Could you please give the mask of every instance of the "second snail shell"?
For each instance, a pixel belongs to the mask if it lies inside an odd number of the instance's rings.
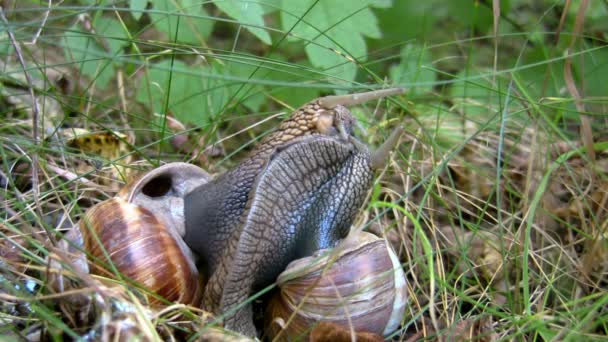
[[[332,250],[319,251],[316,255],[291,262],[277,280],[280,291],[271,301],[267,309],[267,332],[273,337],[278,337],[282,340],[292,340],[307,336],[318,322],[329,322],[359,332],[368,332],[386,336],[398,328],[403,317],[407,300],[405,275],[397,257],[385,240],[363,231],[351,235]]]

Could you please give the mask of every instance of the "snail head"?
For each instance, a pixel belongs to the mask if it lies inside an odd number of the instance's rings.
[[[364,103],[373,100],[404,93],[404,88],[392,88],[355,94],[322,97],[305,104],[299,108],[286,120],[280,124],[276,131],[271,134],[260,144],[265,147],[276,146],[293,141],[293,139],[307,135],[312,135],[317,134],[337,137],[343,140],[348,141],[353,134],[356,122],[355,118],[347,107]]]

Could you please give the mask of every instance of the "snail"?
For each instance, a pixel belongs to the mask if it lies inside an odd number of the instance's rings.
[[[187,193],[209,179],[209,175],[198,167],[184,163],[170,163],[153,170],[121,190],[117,196],[96,205],[88,210],[79,224],[84,247],[90,257],[90,272],[112,278],[123,277],[129,282],[139,284],[151,293],[157,294],[148,296],[151,305],[158,306],[167,301],[171,302],[175,301],[196,306],[200,304],[204,285],[198,271],[193,254],[180,237],[184,235],[183,199]]]
[[[353,219],[372,183],[373,167],[381,164],[388,151],[396,144],[401,132],[397,129],[377,152],[371,153],[366,146],[353,136],[355,118],[345,106],[358,104],[371,100],[402,93],[403,89],[386,89],[377,91],[343,96],[328,96],[311,101],[298,109],[272,133],[262,140],[246,159],[233,169],[201,185],[187,194],[184,200],[185,233],[184,240],[201,259],[201,265],[210,279],[205,288],[203,303],[206,309],[223,315],[225,327],[252,336],[256,335],[251,304],[244,304],[255,291],[272,283],[292,260],[312,255],[315,251],[333,247],[348,234]]]
[[[378,151],[372,152],[353,136],[355,119],[345,106],[402,93],[402,89],[388,89],[379,91],[343,96],[329,96],[311,101],[298,109],[272,133],[262,140],[249,156],[233,169],[212,179],[202,169],[183,163],[168,164],[152,171],[113,198],[89,210],[80,225],[84,236],[85,246],[95,261],[92,270],[105,275],[120,273],[170,301],[176,300],[197,305],[200,293],[195,256],[207,282],[203,294],[203,309],[222,315],[225,327],[250,336],[256,335],[251,304],[243,305],[254,291],[273,283],[291,261],[307,257],[320,250],[333,248],[345,237],[372,181],[373,168],[380,165],[399,138],[401,131],[396,129]],[[130,268],[139,261],[152,265],[153,274],[170,274],[159,282],[151,279],[150,268]],[[153,253],[147,256],[138,255],[148,249]],[[159,303],[152,296],[151,303]],[[160,267],[162,260],[166,261],[164,267]],[[177,291],[173,286],[179,284]]]
[[[398,328],[404,313],[407,297],[405,275],[397,256],[386,241],[366,232],[353,232],[332,250],[321,250],[311,256],[295,260],[278,276],[277,283],[280,290],[271,300],[266,309],[266,330],[272,339],[289,340],[306,339],[313,328],[320,323],[332,323],[359,333],[370,333],[387,336]]]

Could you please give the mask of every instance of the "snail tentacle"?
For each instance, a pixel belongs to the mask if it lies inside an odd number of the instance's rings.
[[[397,126],[391,133],[391,134],[383,144],[377,149],[371,153],[371,164],[374,169],[380,169],[386,165],[386,162],[390,154],[396,147],[404,131],[403,126]]]
[[[389,96],[398,95],[405,93],[405,88],[389,88],[387,89],[377,90],[373,91],[353,94],[329,96],[323,97],[318,100],[321,105],[327,108],[332,108],[338,105],[347,106],[352,106],[364,103],[373,100],[384,98]]]

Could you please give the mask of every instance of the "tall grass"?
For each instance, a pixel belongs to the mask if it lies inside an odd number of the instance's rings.
[[[379,173],[356,223],[387,239],[400,256],[407,275],[410,302],[400,329],[390,337],[401,340],[603,340],[607,330],[606,294],[608,207],[608,102],[606,85],[608,52],[601,19],[607,17],[605,4],[594,4],[584,13],[577,3],[540,1],[532,4],[515,3],[499,15],[489,2],[476,2],[470,18],[449,16],[450,5],[435,1],[436,12],[422,11],[419,17],[435,25],[430,29],[406,28],[394,35],[388,9],[375,9],[384,39],[367,39],[368,54],[356,57],[345,51],[328,49],[321,41],[298,37],[278,24],[280,12],[269,12],[265,19],[273,44],[264,45],[245,29],[253,24],[227,16],[210,2],[203,3],[204,12],[196,14],[151,6],[141,10],[128,7],[130,2],[100,3],[79,1],[46,5],[35,1],[8,1],[1,11],[6,18],[0,25],[0,122],[0,181],[3,206],[0,211],[0,334],[21,339],[103,339],[137,337],[151,339],[194,338],[206,324],[216,326],[217,320],[198,308],[175,304],[160,310],[149,307],[137,286],[115,286],[121,282],[89,274],[78,267],[80,246],[66,243],[64,237],[91,206],[115,195],[124,184],[142,172],[167,161],[188,161],[217,174],[236,164],[256,142],[297,106],[322,95],[398,86],[407,87],[406,95],[352,109],[359,121],[358,136],[370,146],[378,146],[397,124],[406,127],[406,133],[383,171]],[[307,44],[335,52],[343,61],[329,68],[314,66],[306,55]],[[336,69],[353,65],[358,69],[354,81],[336,73]],[[174,31],[162,33],[157,22],[170,21]],[[393,12],[415,4],[394,0]],[[485,20],[497,22],[496,30],[479,26]],[[214,30],[206,38],[200,30],[212,23]],[[184,42],[182,32],[193,32],[194,38]],[[74,137],[76,127],[89,135]],[[332,42],[346,50],[350,42]]]

